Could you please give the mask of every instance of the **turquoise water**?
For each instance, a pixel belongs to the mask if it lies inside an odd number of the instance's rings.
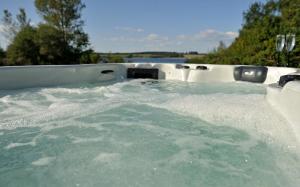
[[[260,85],[235,83],[202,84],[165,81],[134,80],[106,86],[96,85],[78,85],[66,87],[31,89],[1,93],[0,98],[0,186],[147,186],[170,186],[237,187],[241,186],[272,187],[280,186],[293,187],[300,185],[300,159],[297,140],[284,118],[271,108],[265,99],[265,87]]]

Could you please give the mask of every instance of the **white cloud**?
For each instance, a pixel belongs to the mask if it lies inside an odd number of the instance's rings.
[[[3,33],[5,32],[4,25],[0,24],[0,47],[2,48],[6,48],[7,44],[7,39],[4,37]]]
[[[138,28],[137,27],[136,32],[144,32],[144,29]]]
[[[224,41],[228,47],[237,36],[238,38],[238,33],[231,31],[220,31],[213,29],[207,29],[197,33],[191,34],[180,34],[175,36],[171,36],[161,35],[157,33],[153,33],[134,35],[129,35],[125,34],[121,36],[112,37],[108,39],[104,39],[106,42],[106,46],[110,46],[109,50],[122,51],[149,51],[153,50],[174,51],[192,51],[207,52],[217,47],[220,41]]]
[[[236,38],[240,35],[236,32],[229,31],[229,32],[224,33],[228,36],[234,38]]]
[[[181,34],[182,35],[177,35],[176,38],[178,40],[186,40],[188,38],[187,35]]]
[[[4,32],[4,25],[0,24],[0,34]]]
[[[116,30],[128,32],[132,32],[135,33],[133,32],[140,33],[144,32],[144,29],[140,28],[128,27],[115,27]]]
[[[215,39],[224,40],[231,40],[236,38],[237,36],[238,38],[238,33],[236,32],[231,31],[225,32],[219,31],[212,29],[206,29],[208,30],[201,31],[195,34],[189,35],[183,35],[185,34],[177,35],[176,38],[177,40],[182,41],[190,41],[213,40],[217,40]]]
[[[211,29],[206,29],[208,30],[202,31],[194,35],[195,39],[200,39],[214,36],[219,35],[219,32],[215,30]]]
[[[150,34],[146,37],[147,40],[152,41],[158,40],[159,36],[156,34],[152,34],[154,33]]]
[[[165,36],[161,36],[157,34],[153,33],[152,33],[145,36],[140,37],[124,36],[113,37],[108,39],[109,40],[115,42],[145,42],[143,43],[156,42],[154,43],[164,42],[169,40],[169,37]]]
[[[30,24],[31,26],[36,27],[38,26],[38,23],[34,22],[31,21]],[[41,23],[43,23],[42,21]]]
[[[148,36],[146,36],[145,40],[149,41],[158,42],[162,42],[170,40],[169,39],[169,37],[165,36],[161,36],[157,34],[153,33],[149,34]]]
[[[192,36],[192,39],[197,40],[209,39],[214,40],[218,39],[219,41],[224,40],[230,40],[235,39],[238,35],[238,33],[237,32],[229,31],[225,32],[219,31],[212,29],[208,29],[203,31],[202,31]]]
[[[176,45],[179,46],[183,45],[183,42],[182,41],[178,41],[177,40]]]
[[[132,37],[124,36],[118,36],[116,37],[112,37],[105,40],[107,40],[113,42],[128,43],[140,43],[145,41],[145,38]]]

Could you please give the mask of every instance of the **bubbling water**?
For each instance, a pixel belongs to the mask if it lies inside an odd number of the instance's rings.
[[[297,186],[300,182],[300,157],[298,152],[299,144],[287,121],[269,106],[265,99],[265,86],[242,83],[224,83],[204,84],[167,81],[134,80],[114,84],[109,86],[93,85],[80,85],[65,87],[31,89],[4,93],[0,97],[0,186],[138,186],[292,186]]]

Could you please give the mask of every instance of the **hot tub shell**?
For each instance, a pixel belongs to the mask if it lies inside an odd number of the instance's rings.
[[[37,87],[45,87],[66,85],[70,84],[91,83],[104,83],[120,81],[127,79],[127,71],[129,68],[152,69],[158,69],[158,79],[171,80],[176,80],[190,82],[205,82],[209,83],[218,82],[236,82],[234,75],[234,71],[236,67],[241,67],[238,65],[221,65],[201,64],[201,68],[199,68],[199,64],[192,64],[184,65],[184,69],[173,64],[141,63],[125,63],[123,64],[106,64],[84,65],[62,65],[38,66],[0,67],[0,92],[4,92],[4,90],[12,90]],[[300,69],[294,68],[272,67],[267,67],[268,69],[267,75],[265,81],[262,83],[267,85],[267,91],[266,98],[270,104],[286,118],[292,126],[296,132],[296,134],[300,134],[300,81],[292,81],[287,83],[284,87],[279,87],[278,82],[281,76],[289,74],[300,74]]]

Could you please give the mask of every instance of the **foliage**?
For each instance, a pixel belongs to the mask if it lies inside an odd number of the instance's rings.
[[[6,38],[10,41],[12,40],[18,31],[17,30],[17,26],[15,22],[13,21],[13,17],[11,13],[7,10],[4,10],[4,16],[2,20],[4,27],[4,32],[3,32],[5,36],[5,38]]]
[[[34,40],[34,38],[37,33],[36,29],[30,26],[29,26],[22,28],[15,37],[11,45],[8,46],[7,51],[8,65],[35,65],[39,64],[39,48],[36,44]]]
[[[101,57],[100,54],[96,53],[92,50],[88,50],[84,52],[83,52],[80,59],[80,63],[83,64],[95,64],[100,62],[101,61]]]
[[[101,60],[101,56],[97,53],[93,52],[89,52],[89,59],[90,61],[89,62],[93,64],[99,63]]]
[[[81,19],[81,12],[85,5],[79,0],[35,0],[35,5],[37,9],[39,14],[43,17],[47,24],[54,27],[60,31],[63,35],[60,35],[61,39],[71,47],[75,49],[76,52],[80,52],[87,47],[88,43],[88,37],[86,33],[84,33],[82,27],[84,23]]]
[[[37,32],[35,38],[35,42],[38,47],[39,45],[39,49],[40,61],[44,64],[71,64],[76,63],[76,56],[73,51],[73,50],[62,38],[63,33],[59,30],[54,27],[51,26],[46,24],[42,24],[37,28]]]
[[[220,40],[219,45],[216,50],[219,52],[220,52],[226,49],[226,45],[222,40],[221,42]]]
[[[5,52],[0,46],[0,57],[1,59],[5,57]]]
[[[4,10],[4,16],[2,20],[4,28],[3,27],[4,31],[5,38],[6,38],[11,42],[19,31],[23,28],[29,26],[30,26],[30,21],[27,17],[25,10],[22,8],[19,9],[19,14],[16,15],[17,22],[16,20],[14,20],[13,16],[8,10]]]
[[[127,58],[133,58],[135,56],[133,54],[129,54],[128,53]]]
[[[119,55],[113,55],[111,54],[107,56],[106,61],[109,63],[124,63],[125,62],[123,57]]]
[[[5,63],[4,62],[5,56],[5,52],[0,46],[0,65],[4,65]]]
[[[184,63],[193,64],[204,64],[208,62],[203,58],[189,58],[191,59],[186,59],[188,60]]]
[[[243,28],[239,31],[239,36],[227,49],[214,51],[200,60],[206,63],[231,64],[239,64],[262,65],[274,66],[277,65],[277,55],[275,48],[276,36],[279,34],[284,34],[295,33],[297,38],[296,48],[290,55],[291,62],[290,66],[298,67],[300,58],[300,29],[300,0],[268,0],[265,4],[261,3],[255,3],[250,6],[249,10],[244,13],[244,21]],[[279,57],[282,62],[282,65],[287,65],[287,54],[286,52]]]
[[[11,13],[7,10],[4,11],[3,21],[5,28],[5,32],[10,41],[10,43],[7,49],[7,63],[4,65],[25,65],[48,64],[67,64],[90,63],[96,63],[100,61],[100,56],[87,48],[89,44],[88,39],[88,35],[84,33],[82,27],[84,22],[81,19],[81,10],[86,6],[79,0],[35,0],[35,4],[38,12],[45,20],[42,24],[34,27],[30,25],[30,21],[27,17],[24,9],[21,9],[15,20]]]
[[[31,20],[27,18],[27,13],[26,15],[25,9],[21,8],[19,10],[19,14],[16,16],[18,23],[19,28],[23,28],[27,26],[31,26],[30,25]]]

